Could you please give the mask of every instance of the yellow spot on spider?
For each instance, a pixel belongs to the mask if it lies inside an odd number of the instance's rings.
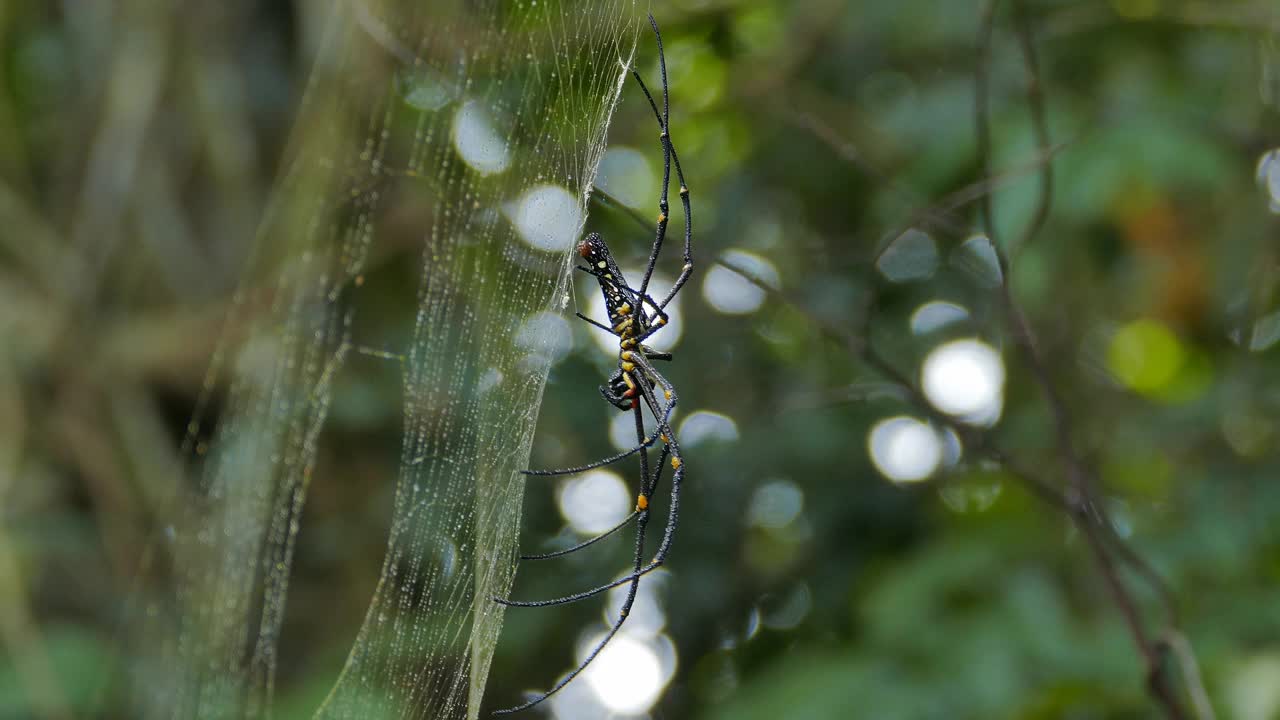
[[[660,439],[665,443],[669,442],[669,440],[666,434],[660,434]]]
[[[626,373],[631,373],[635,368],[635,364],[628,362],[624,362],[621,366],[622,370]]]
[[[623,314],[631,312],[631,307],[628,303],[624,303],[618,307],[618,312]]]
[[[648,498],[642,494],[638,496],[636,505],[638,510],[642,511],[648,509]]]
[[[671,400],[672,396],[672,394],[670,390],[665,390],[664,393],[665,399],[670,400]]]
[[[631,351],[625,351],[620,354],[620,358],[625,361],[629,361],[632,360],[633,354]]]
[[[660,213],[658,216],[658,222],[661,223],[665,223],[667,219],[667,217],[665,213]]]
[[[666,324],[666,319],[660,316],[654,320],[653,324],[656,326],[660,326]]]
[[[612,275],[607,273],[603,275],[603,277],[608,280],[612,280]],[[615,295],[616,297],[616,292]]]
[[[681,468],[682,462],[679,457],[672,457],[671,461],[671,465],[673,470],[677,470]]]
[[[603,269],[607,267],[607,262],[605,261],[600,261],[596,264],[598,268]]]
[[[682,185],[679,190],[680,195],[687,195],[689,194],[689,190],[687,186]]]
[[[631,391],[636,388],[634,381],[629,374],[624,374],[623,377],[625,383]]]

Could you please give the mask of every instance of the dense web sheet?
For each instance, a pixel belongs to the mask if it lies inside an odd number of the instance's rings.
[[[286,607],[290,569],[310,481],[325,453],[323,431],[337,382],[357,354],[372,354],[361,340],[377,259],[410,242],[419,261],[416,321],[401,347],[379,347],[383,363],[402,376],[404,432],[393,517],[381,578],[345,667],[315,716],[327,718],[476,717],[503,612],[490,598],[507,595],[513,576],[525,464],[555,338],[536,332],[539,317],[564,310],[571,248],[585,221],[587,192],[604,149],[605,132],[639,29],[633,0],[569,3],[338,1],[291,140],[290,154],[210,377],[210,397],[221,401],[216,424],[202,408],[191,428],[198,467],[155,554],[172,569],[173,592],[147,595],[141,661],[132,675],[139,716],[207,718],[268,716],[272,709],[278,637]]]

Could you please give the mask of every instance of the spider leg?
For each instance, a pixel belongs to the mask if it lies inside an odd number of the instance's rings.
[[[658,39],[659,63],[663,88],[663,107],[660,112],[650,92],[634,68],[632,73],[649,103],[660,126],[664,150],[664,181],[660,205],[659,228],[647,270],[640,288],[642,293],[646,291],[665,236],[668,185],[671,165],[674,164],[679,185],[679,192],[685,216],[685,233],[683,253],[684,264],[680,275],[659,307],[664,308],[687,281],[693,270],[693,264],[691,252],[692,230],[689,190],[675,149],[669,134],[669,95],[664,54],[656,21],[650,16],[649,20]]]
[[[657,42],[660,75],[663,89],[663,109],[658,117],[663,155],[663,178],[659,204],[659,212],[654,242],[646,269],[639,290],[642,295],[646,292],[664,241],[668,218],[669,205],[668,203],[673,147],[670,140],[668,120],[669,116],[669,97],[665,54],[657,24],[651,14],[648,19],[654,31]],[[657,111],[651,95],[637,71],[633,67],[632,74],[653,107]]]
[[[557,476],[574,474],[609,465],[645,450],[656,442],[660,435],[660,431],[656,431],[647,437],[642,444],[601,460],[575,467],[561,469],[541,470],[521,470],[521,474],[533,476]]]
[[[519,560],[536,560],[549,559],[564,556],[588,547],[612,535],[628,525],[638,517],[640,511],[634,511],[613,527],[585,541],[566,549],[542,554],[526,555],[520,556]]]
[[[674,532],[678,510],[678,497],[683,477],[683,469],[678,467],[673,475],[672,490],[672,506],[669,512],[668,525],[664,534],[664,538],[653,560],[629,574],[612,582],[581,592],[559,598],[539,601],[516,601],[493,597],[494,601],[507,607],[543,607],[567,604],[598,595],[613,588],[629,583],[657,569],[665,562]]]
[[[652,348],[642,345],[641,349],[646,358],[652,360],[672,361],[673,357],[671,352],[660,352],[652,349]]]
[[[646,505],[637,511],[638,517],[637,539],[632,573],[627,580],[614,584],[614,586],[630,583],[626,597],[620,609],[618,617],[612,624],[608,633],[596,645],[579,665],[547,691],[539,694],[522,705],[497,711],[493,715],[504,715],[528,709],[539,704],[563,688],[587,668],[617,634],[628,617],[637,595],[644,550],[645,533],[648,521],[649,512]],[[647,461],[642,453],[642,493],[649,484]],[[636,425],[638,437],[643,437],[643,424],[638,404],[635,410]]]
[[[560,469],[538,470],[521,470],[522,474],[534,476],[557,476],[574,474],[612,464],[650,447],[662,437],[664,427],[669,428],[669,421],[678,401],[678,397],[671,383],[653,368],[647,360],[645,354],[632,354],[637,365],[663,387],[664,395],[668,400],[667,404],[654,412],[654,418],[658,419],[657,428],[638,445],[627,450],[601,460],[579,466]],[[637,383],[639,387],[646,383]]]
[[[660,438],[667,444],[670,429],[669,422],[672,410],[678,402],[678,396],[673,384],[657,371],[644,354],[636,355],[632,354],[632,362],[644,371],[651,383],[645,384],[639,384],[644,397],[655,417],[661,413],[663,419],[659,424],[657,431]],[[662,387],[664,398],[666,402],[665,406],[658,402],[652,394],[652,389],[654,385]],[[673,456],[678,456],[678,449],[672,451]],[[664,426],[668,432],[662,433]]]
[[[647,564],[634,570],[631,574],[600,586],[559,598],[537,601],[517,601],[494,598],[501,605],[516,607],[542,607],[568,604],[588,598],[633,581],[653,571],[663,564],[671,546],[678,521],[679,498],[685,467],[676,437],[669,425],[665,421],[658,426],[658,432],[664,436],[665,450],[670,452],[670,463],[673,469],[671,495],[667,524],[662,541],[652,560]],[[661,406],[651,389],[645,384],[638,384],[647,403],[656,416],[661,413]],[[647,514],[641,517],[642,522],[647,521]],[[642,512],[647,513],[647,507]]]
[[[613,334],[613,329],[579,312],[575,312],[575,315],[580,319],[600,329]]]
[[[566,549],[543,554],[521,556],[520,560],[538,560],[555,558],[567,555],[590,546],[610,536],[625,527],[637,518],[641,511],[635,510],[615,526],[592,538]],[[659,458],[654,476],[647,489],[641,491],[647,496],[651,496],[655,490],[661,478],[670,449],[664,444]]]

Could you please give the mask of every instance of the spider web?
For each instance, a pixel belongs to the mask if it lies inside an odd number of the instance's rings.
[[[403,437],[391,528],[380,579],[344,668],[315,714],[316,718],[476,717],[503,615],[492,597],[508,595],[514,570],[525,466],[554,342],[527,330],[529,319],[564,309],[572,248],[585,220],[587,193],[603,153],[605,134],[637,37],[635,0],[607,0],[583,4],[365,0],[336,4],[294,128],[281,177],[207,382],[206,405],[220,404],[216,429],[202,407],[189,429],[197,479],[178,493],[173,519],[155,553],[171,565],[172,584],[166,600],[148,593],[132,688],[140,717],[258,717],[272,714],[279,638],[293,559],[309,486],[326,454],[324,430],[337,384],[355,356],[372,354],[399,372],[403,399]],[[375,320],[367,309],[378,260],[406,241],[418,249],[416,318],[401,345],[371,351],[360,338]]]

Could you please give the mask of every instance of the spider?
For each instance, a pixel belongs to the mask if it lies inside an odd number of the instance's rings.
[[[678,522],[679,498],[685,467],[677,439],[669,420],[678,400],[674,386],[653,366],[653,361],[669,361],[672,357],[643,343],[670,321],[665,309],[685,284],[694,270],[691,255],[692,227],[689,191],[669,131],[669,93],[662,41],[656,20],[648,16],[657,44],[663,103],[661,110],[636,69],[631,71],[659,123],[664,169],[655,236],[646,269],[638,288],[628,285],[600,234],[590,233],[576,248],[587,264],[576,268],[596,278],[604,297],[609,322],[608,326],[576,312],[577,317],[619,338],[618,367],[599,391],[606,401],[621,410],[634,414],[637,446],[602,460],[573,468],[522,471],[527,475],[552,476],[573,474],[614,463],[632,455],[639,454],[640,484],[634,511],[616,526],[568,549],[542,554],[521,556],[521,560],[538,560],[561,557],[590,546],[635,522],[636,544],[631,572],[616,581],[552,600],[522,601],[493,598],[504,606],[545,607],[577,602],[623,585],[629,586],[617,620],[578,666],[548,690],[520,705],[494,712],[495,716],[514,713],[536,706],[567,685],[589,665],[620,630],[632,609],[641,577],[660,567],[666,560]],[[685,218],[682,271],[660,302],[649,294],[649,286],[666,237],[670,178],[674,166]],[[650,500],[668,463],[672,469],[670,501],[663,538],[651,560],[644,562],[645,538],[650,515]],[[642,411],[646,406],[658,423],[651,435],[645,434]],[[661,449],[655,469],[650,473],[649,448],[661,440]]]

